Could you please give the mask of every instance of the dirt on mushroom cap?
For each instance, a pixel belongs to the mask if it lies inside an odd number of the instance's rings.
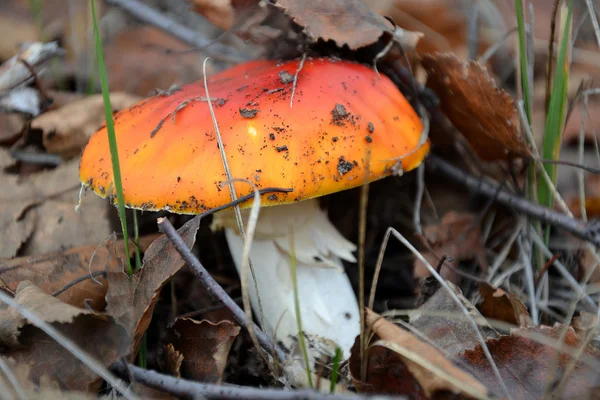
[[[295,76],[300,62],[252,61],[212,76],[208,81],[209,92],[233,177],[248,179],[261,188],[273,187],[292,188],[292,192],[263,197],[263,206],[300,201],[351,188],[388,176],[399,161],[405,171],[418,166],[429,150],[429,142],[418,149],[422,125],[417,115],[408,102],[387,77],[378,75],[369,67],[354,63],[323,58],[307,59],[298,75],[293,104],[290,109],[293,81],[281,79],[282,74]],[[118,143],[126,206],[146,210],[166,209],[174,212],[194,214],[228,203],[231,199],[227,188],[220,187],[226,178],[202,82],[195,82],[167,95],[157,95],[115,115],[115,127]],[[101,196],[113,195],[113,179],[106,128],[102,127],[91,139],[82,156],[80,168],[80,180]],[[236,182],[237,195],[251,194],[250,185]],[[354,167],[339,173],[340,158]],[[254,110],[252,117],[240,113],[241,109]]]

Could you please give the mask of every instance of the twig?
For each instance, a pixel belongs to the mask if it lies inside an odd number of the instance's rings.
[[[521,197],[504,190],[497,191],[497,186],[489,182],[471,175],[446,161],[435,155],[431,154],[427,159],[427,162],[446,176],[454,181],[464,185],[469,189],[482,195],[489,197],[494,197],[497,202],[506,206],[513,208],[517,211],[562,229],[570,233],[579,238],[589,242],[596,246],[600,246],[600,235],[598,235],[598,227],[593,224],[588,224],[560,213],[548,208],[537,205]]]
[[[346,394],[328,394],[310,390],[289,390],[266,388],[248,387],[233,385],[223,385],[200,383],[177,378],[141,368],[130,364],[127,368],[132,378],[136,381],[152,388],[166,392],[173,395],[188,398],[206,397],[212,399],[276,400],[359,400],[374,399],[381,400],[404,399],[404,397],[358,395],[350,393]],[[125,366],[119,365],[117,369],[121,375],[126,375]]]
[[[190,29],[182,25],[176,21],[164,15],[155,9],[138,0],[105,0],[109,4],[118,6],[128,12],[137,19],[151,24],[186,43],[192,46],[205,48],[205,51],[215,58],[231,62],[241,61],[241,58],[236,50],[228,46],[221,43],[211,43],[211,40],[204,37],[198,32]]]
[[[93,272],[85,275],[78,278],[77,278],[66,285],[52,294],[53,298],[58,296],[79,283],[96,277],[101,275],[104,277],[108,276],[106,271],[95,271]]]
[[[46,322],[36,313],[18,303],[12,298],[2,291],[0,291],[0,302],[4,303],[13,308],[34,325],[45,333],[63,347],[76,358],[78,359],[92,371],[101,377],[122,394],[124,398],[132,400],[137,398],[123,383],[107,370],[104,366],[76,344],[74,341],[67,337],[50,324]]]
[[[198,259],[194,256],[170,223],[167,218],[158,218],[158,224],[159,230],[166,235],[187,264],[193,269],[198,278],[210,294],[217,298],[231,311],[236,322],[243,328],[248,329],[248,322],[246,319],[244,311],[237,304],[214,279],[203,266]],[[282,350],[274,346],[273,344],[259,327],[254,326],[256,336],[262,348],[270,354],[276,354],[281,361],[285,360],[285,355]]]

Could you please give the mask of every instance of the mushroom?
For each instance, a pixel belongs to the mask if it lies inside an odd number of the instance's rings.
[[[295,250],[302,322],[312,360],[335,350],[338,345],[346,357],[359,331],[359,310],[354,292],[340,260],[355,262],[355,246],[337,231],[315,198],[355,187],[389,176],[393,170],[408,171],[419,165],[429,150],[429,142],[421,143],[422,124],[414,110],[391,81],[365,65],[326,58],[308,58],[298,73],[299,61],[256,61],[245,63],[208,78],[209,92],[232,176],[252,181],[259,188],[276,187],[291,188],[292,192],[264,194],[261,201],[262,209],[250,255],[255,270],[258,293],[252,283],[248,284],[253,308],[257,311],[259,295],[262,305],[264,329],[288,349],[294,350],[298,334],[290,269],[292,245]],[[220,184],[227,181],[202,81],[157,95],[114,115],[122,171],[124,200],[127,207],[150,211],[164,210],[184,214],[197,214],[231,202],[230,192]],[[106,128],[102,128],[92,136],[81,158],[80,180],[102,197],[115,195]],[[216,213],[212,227],[223,228],[238,272],[241,264],[242,243],[232,211]],[[235,182],[237,196],[251,194],[253,189],[243,182]],[[294,242],[289,240],[293,228]]]

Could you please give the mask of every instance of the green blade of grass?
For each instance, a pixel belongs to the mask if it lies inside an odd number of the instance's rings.
[[[529,77],[529,69],[527,56],[526,35],[524,18],[522,0],[515,0],[515,8],[517,21],[519,48],[519,57],[521,81],[521,85],[523,96],[523,101],[529,125],[532,120],[532,108],[530,88]]]
[[[570,45],[573,4],[573,0],[568,0],[566,16],[563,24],[563,28],[556,69],[546,122],[542,154],[543,159],[558,160],[559,156],[568,100],[568,85],[570,66],[568,51]],[[554,203],[554,196],[551,188],[544,180],[540,180],[538,187],[538,196],[540,204],[551,208]],[[545,164],[544,167],[551,179],[553,183],[556,183],[557,173],[557,164]]]
[[[340,364],[342,357],[342,350],[338,347],[336,347],[335,356],[334,354],[332,370],[330,377],[330,393],[334,395],[336,387],[337,382],[337,378],[339,373]]]
[[[117,144],[112,113],[112,109],[106,71],[103,54],[102,42],[98,26],[94,0],[90,0],[93,24],[98,70],[100,76],[106,122],[113,172],[113,178],[116,192],[119,214],[124,238],[127,272],[131,276],[133,272],[129,255],[129,238],[125,213],[125,209],[120,167]]]

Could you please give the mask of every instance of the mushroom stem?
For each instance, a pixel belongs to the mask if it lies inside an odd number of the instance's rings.
[[[301,357],[301,350],[298,345],[298,326],[296,318],[291,270],[291,258],[292,246],[296,256],[298,289],[303,332],[308,340],[308,355],[311,363],[335,353],[336,347],[340,347],[345,357],[349,356],[350,350],[359,332],[359,311],[355,293],[345,272],[341,260],[356,261],[352,253],[357,247],[344,238],[330,222],[325,211],[320,209],[316,199],[294,204],[263,208],[260,215],[250,253],[250,258],[255,266],[258,294],[253,284],[248,287],[252,305],[256,309],[260,295],[265,325],[262,329],[273,337],[287,349],[294,358]],[[236,228],[235,219],[231,213],[221,213],[214,216],[213,228],[225,228],[226,236],[234,262],[240,273],[243,242]],[[290,244],[290,230],[293,229],[294,243]]]

